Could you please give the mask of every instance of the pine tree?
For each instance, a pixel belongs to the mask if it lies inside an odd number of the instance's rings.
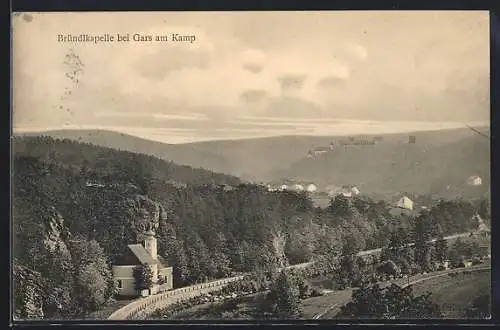
[[[328,209],[331,214],[335,216],[344,217],[348,216],[350,215],[352,210],[351,208],[351,204],[348,198],[346,197],[342,194],[337,194],[334,199],[330,200],[330,203]]]
[[[447,260],[448,256],[448,245],[442,233],[440,233],[436,241],[435,248],[435,252],[436,260],[441,263]]]
[[[73,294],[74,298],[77,302],[77,312],[84,313],[97,310],[112,298],[116,292],[116,285],[110,268],[108,259],[104,251],[96,241],[88,241],[82,238],[71,240],[70,248],[73,261],[76,284]]]
[[[415,246],[414,244],[415,257],[415,261],[419,267],[423,270],[428,270],[430,267],[430,247],[428,242],[430,239],[429,227],[427,224],[427,219],[422,216],[418,218],[417,217],[414,230]]]
[[[297,284],[289,273],[282,271],[277,278],[273,286],[273,290],[275,299],[275,314],[278,318],[285,319],[296,318],[300,316],[300,292]]]

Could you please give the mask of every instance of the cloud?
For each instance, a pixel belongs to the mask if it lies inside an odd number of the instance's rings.
[[[147,78],[162,80],[172,71],[181,70],[185,68],[199,68],[204,69],[208,67],[210,63],[210,55],[208,51],[198,50],[200,49],[192,50],[181,47],[176,47],[172,49],[168,48],[160,51],[154,54],[148,54],[141,58],[136,60],[134,67],[138,73]]]
[[[347,42],[345,46],[346,51],[353,57],[358,60],[364,61],[368,59],[368,52],[366,48],[360,44],[359,44],[352,42]]]
[[[268,93],[264,90],[246,90],[241,93],[241,100],[246,103],[256,103],[260,102],[264,100],[268,97]]]
[[[346,82],[345,79],[340,78],[336,76],[327,76],[322,78],[317,82],[317,86],[320,88],[328,88],[336,87],[342,85]]]
[[[266,58],[266,54],[262,50],[251,48],[246,48],[240,52],[240,56],[242,64],[242,68],[245,70],[255,74],[260,73],[264,69]]]
[[[251,63],[262,64],[266,61],[266,56],[265,52],[260,49],[254,48],[248,48],[246,47],[240,51],[240,55],[239,55],[242,62],[243,63]]]
[[[255,63],[244,63],[243,66],[244,69],[251,72],[256,74],[257,73],[261,72],[263,69],[263,65]]]
[[[306,75],[283,75],[277,78],[280,84],[282,90],[288,90],[292,89],[299,90],[302,88],[305,81],[307,77]]]
[[[204,113],[207,118],[221,121],[240,116],[266,116],[301,119],[347,117],[380,120],[477,120],[489,118],[489,34],[487,13],[350,13],[185,13],[56,13],[30,14],[34,19],[28,24],[20,14],[13,18],[13,92],[14,123],[30,126],[97,123],[127,127],[152,122],[156,130],[165,127],[194,128],[209,134],[202,126],[207,122],[180,117],[193,112]],[[81,34],[132,33],[168,36],[172,33],[197,35],[195,43],[57,43],[59,33]],[[72,49],[79,55],[86,67],[78,85],[70,82],[65,75],[64,57]],[[69,98],[61,99],[68,87],[72,94]],[[118,113],[124,116],[105,115],[101,113]]]
[[[267,107],[265,112],[266,116],[303,117],[315,117],[324,115],[322,107],[315,103],[301,98],[295,97],[280,97],[271,99]]]
[[[208,117],[204,114],[194,113],[172,114],[159,113],[141,112],[97,112],[93,115],[96,117],[119,118],[119,117],[128,118],[150,118],[162,120],[175,120],[198,121],[206,121]]]

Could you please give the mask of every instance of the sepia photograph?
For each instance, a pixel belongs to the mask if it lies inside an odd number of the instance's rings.
[[[488,11],[292,11],[180,12],[13,12],[11,19],[12,88],[11,175],[11,316],[14,321],[60,320],[242,321],[332,320],[354,322],[361,320],[491,319],[490,59],[490,20]]]

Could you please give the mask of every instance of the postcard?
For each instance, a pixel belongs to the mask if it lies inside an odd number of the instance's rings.
[[[489,16],[487,11],[293,11],[206,12],[20,12],[12,14],[12,249],[12,320],[146,320],[267,321],[316,320],[485,319],[490,318],[491,266],[490,103]]]

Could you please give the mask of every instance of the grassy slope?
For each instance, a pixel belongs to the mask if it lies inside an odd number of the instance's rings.
[[[479,272],[472,275],[466,276],[458,276],[452,279],[448,277],[443,277],[420,283],[414,286],[414,292],[417,294],[422,294],[428,291],[432,292],[433,301],[440,306],[446,318],[459,318],[463,317],[463,312],[472,302],[475,298],[481,295],[491,293],[491,272]]]
[[[491,291],[491,285],[489,281],[490,273],[482,271],[467,277],[461,276],[456,277],[444,276],[436,277],[440,272],[416,275],[410,278],[410,281],[415,281],[426,278],[430,279],[414,284],[413,288],[415,295],[423,294],[429,291],[434,295],[435,302],[451,313],[445,314],[445,317],[459,317],[460,312],[476,297],[483,294],[484,290]],[[353,288],[340,291],[336,291],[324,296],[307,299],[302,302],[305,317],[310,318],[329,307],[335,307],[328,310],[320,319],[332,319],[339,312],[341,307],[349,301],[352,295]],[[479,278],[486,281],[482,286],[478,283],[477,285],[471,284]],[[455,290],[460,298],[449,297],[451,290]],[[404,281],[398,280],[399,284],[404,284]],[[466,282],[470,284],[467,289],[465,286]],[[451,312],[455,310],[454,314]]]

